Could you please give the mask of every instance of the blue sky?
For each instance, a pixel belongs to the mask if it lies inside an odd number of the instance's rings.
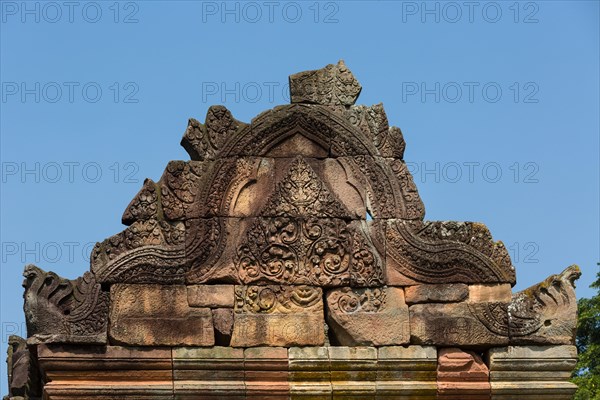
[[[0,274],[2,353],[9,333],[23,334],[21,273],[25,264],[33,263],[72,279],[86,271],[92,244],[122,230],[120,215],[147,176],[157,181],[169,159],[189,159],[179,143],[189,117],[203,120],[210,104],[225,104],[239,120],[248,121],[261,111],[288,102],[287,77],[290,73],[318,68],[343,58],[364,86],[358,104],[384,103],[390,122],[402,129],[408,146],[404,157],[412,170],[430,220],[484,221],[496,239],[504,241],[511,252],[520,290],[576,262],[585,272],[578,285],[578,296],[589,296],[599,257],[599,9],[598,1],[478,2],[343,1],[269,2],[144,1],[136,2],[1,2],[1,157],[2,161],[1,224],[2,262]]]

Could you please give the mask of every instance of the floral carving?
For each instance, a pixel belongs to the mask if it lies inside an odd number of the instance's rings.
[[[382,288],[355,290],[349,287],[346,287],[333,292],[328,299],[328,304],[330,308],[335,311],[346,313],[365,312],[369,313],[378,312],[385,307],[386,301],[386,291]]]
[[[235,313],[285,313],[322,310],[322,292],[320,288],[305,285],[295,286],[280,286],[276,285],[260,286],[255,286],[236,286],[235,291],[236,302],[235,309]]]

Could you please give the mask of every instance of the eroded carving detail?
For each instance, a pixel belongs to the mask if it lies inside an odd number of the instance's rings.
[[[297,286],[281,286],[277,285],[259,286],[250,285],[252,286],[236,286],[235,291],[236,300],[235,309],[235,313],[285,313],[310,311],[311,312],[322,310],[322,292],[320,288],[303,285]]]
[[[385,306],[386,300],[386,292],[382,288],[366,289],[359,291],[355,291],[348,287],[333,292],[328,299],[328,305],[333,311],[346,313],[365,312],[378,312]]]
[[[481,224],[448,222],[424,223],[420,221],[405,221],[397,220],[388,222],[386,231],[388,256],[397,261],[395,268],[400,275],[422,283],[509,283],[514,284],[515,280],[514,268],[505,262],[508,258],[504,246],[499,243],[493,243],[485,226]]]
[[[542,282],[515,294],[509,307],[510,323],[509,329],[512,342],[516,344],[529,343],[574,344],[576,325],[577,300],[575,294],[575,282],[581,275],[580,268],[574,265],[564,270],[561,274],[551,276]]]
[[[42,395],[41,392],[40,380],[36,358],[32,355],[27,346],[26,340],[16,335],[10,335],[8,339],[7,358],[8,390],[8,395],[4,397],[4,400],[31,400],[40,399]]]
[[[127,207],[122,217],[122,223],[126,225],[130,225],[135,222],[149,219],[155,216],[158,210],[158,191],[155,183],[150,179],[146,179],[142,188],[138,194],[134,198]]]
[[[46,272],[33,265],[28,265],[24,270],[25,304],[25,312],[29,339],[32,343],[51,342],[106,343],[106,336],[109,295],[103,291],[92,273],[88,272],[73,282],[60,277],[52,272]]]
[[[290,76],[290,90],[292,103],[307,103],[327,105],[342,105],[346,106],[353,105],[358,97],[362,88],[351,72],[346,66],[342,59],[336,65],[330,64],[323,68],[318,70],[301,72]]]
[[[187,129],[182,139],[181,143],[193,160],[213,159],[219,155],[219,151],[225,142],[231,138],[237,131],[244,128],[247,125],[234,119],[230,111],[224,106],[219,105],[212,106],[207,110],[206,120],[204,125],[193,118],[189,120]]]
[[[209,162],[185,161],[170,161],[167,166],[160,181],[162,210],[166,219],[173,220],[173,221],[202,216],[202,204],[199,200],[199,195],[201,184],[201,178],[205,175],[207,170],[213,164]]]
[[[286,177],[280,182],[261,213],[262,216],[272,217],[287,216],[285,217],[341,218],[348,217],[350,213],[313,170],[302,158],[298,157],[292,164]]]
[[[360,105],[358,106],[353,106],[348,109],[344,110],[345,115],[349,122],[361,130],[373,143],[378,150],[380,156],[401,159],[403,158],[405,147],[405,142],[401,130],[396,127],[389,127],[388,120],[382,103],[369,107]]]
[[[149,220],[136,222],[122,232],[107,239],[101,243],[97,243],[92,252],[91,261],[91,267],[100,282],[108,282],[149,283],[153,282],[180,283],[186,270],[186,254],[184,245],[185,237],[185,226],[183,222],[170,223],[153,218]]]
[[[320,219],[303,220],[282,217],[269,219],[257,219],[247,233],[245,242],[238,250],[238,266],[242,281],[248,283],[261,281],[294,284],[307,284],[339,286],[349,283],[351,236],[345,221],[337,219]]]

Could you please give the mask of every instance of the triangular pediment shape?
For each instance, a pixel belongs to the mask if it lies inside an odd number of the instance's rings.
[[[279,182],[259,214],[264,217],[277,217],[281,216],[290,217],[335,218],[346,218],[350,215],[349,211],[336,196],[330,190],[328,186],[302,157],[297,157],[292,163],[285,177]]]
[[[291,154],[296,154],[300,156],[315,158],[326,158],[330,154],[327,145],[325,147],[316,141],[306,136],[301,132],[288,136],[282,141],[271,148],[265,154],[266,157],[287,157]]]

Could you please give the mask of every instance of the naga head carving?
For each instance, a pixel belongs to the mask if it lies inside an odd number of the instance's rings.
[[[57,333],[57,329],[61,333],[65,333],[65,317],[69,312],[67,301],[73,290],[69,281],[52,272],[46,272],[34,265],[27,265],[23,274],[25,278],[23,285],[25,289],[24,298],[25,300],[24,309],[26,317],[28,336],[42,334]]]
[[[575,293],[575,282],[581,275],[580,268],[576,265],[571,265],[560,274],[552,275],[543,281],[514,295],[512,302],[509,307],[510,321],[510,331],[514,343],[563,343],[574,342],[577,320],[577,301]]]

